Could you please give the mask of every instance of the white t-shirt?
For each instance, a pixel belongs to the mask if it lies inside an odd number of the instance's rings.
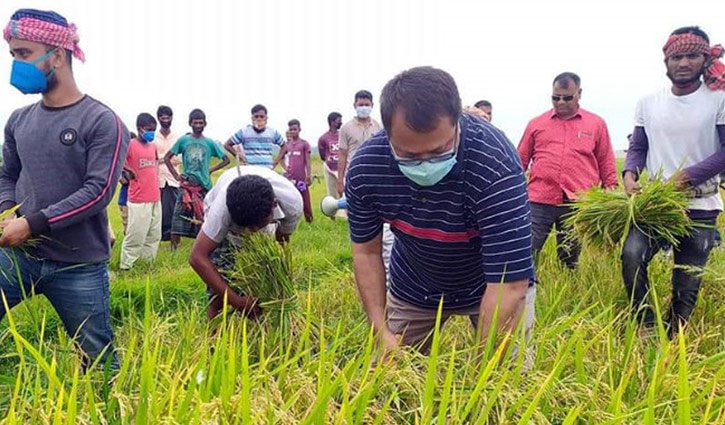
[[[725,125],[725,91],[712,91],[703,83],[698,90],[686,96],[676,96],[667,88],[641,99],[638,104],[635,116],[635,126],[644,127],[649,143],[646,164],[651,176],[660,170],[666,180],[678,171],[699,163],[721,149],[716,125]],[[723,202],[718,190],[719,176],[716,176],[697,187],[703,196],[692,199],[689,208],[699,210],[723,210]]]
[[[237,168],[232,168],[222,173],[213,188],[209,191],[204,200],[204,207],[205,211],[204,222],[201,229],[209,238],[218,243],[222,243],[229,233],[238,234],[244,230],[233,223],[226,204],[227,188],[233,180],[241,175],[257,175],[269,181],[273,188],[278,205],[274,212],[274,218],[278,223],[281,232],[288,235],[294,232],[303,214],[303,202],[301,194],[291,182],[271,169],[260,166],[241,166],[238,174]]]

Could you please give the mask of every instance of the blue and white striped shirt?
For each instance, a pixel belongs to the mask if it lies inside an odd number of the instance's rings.
[[[273,163],[273,154],[284,144],[284,140],[278,131],[268,127],[261,133],[257,133],[251,124],[246,127],[239,130],[231,137],[233,144],[241,144],[243,148],[249,165],[256,165],[271,168]]]
[[[384,222],[389,223],[396,237],[391,257],[390,274],[390,290],[394,296],[421,308],[437,308],[440,298],[444,297],[444,309],[471,307],[480,303],[487,282],[509,282],[532,279],[534,275],[531,247],[531,220],[525,179],[517,152],[503,133],[488,123],[464,114],[460,119],[461,136],[456,165],[438,184],[428,187],[419,186],[404,176],[399,170],[393,157],[385,130],[378,133],[361,147],[352,161],[347,175],[346,192],[351,239],[355,243],[367,243],[380,233]]]

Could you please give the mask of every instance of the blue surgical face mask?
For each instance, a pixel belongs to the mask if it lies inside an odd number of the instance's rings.
[[[433,186],[443,179],[451,170],[457,162],[455,156],[454,156],[444,161],[436,162],[424,161],[417,165],[408,165],[398,164],[400,171],[410,180],[421,186]]]
[[[35,65],[48,59],[56,50],[52,50],[39,58],[32,62],[24,62],[17,59],[13,61],[10,84],[15,87],[24,94],[34,94],[47,92],[48,88],[48,79],[54,74],[55,70],[53,70],[47,75]]]
[[[452,151],[430,158],[423,160],[415,160],[399,158],[391,144],[391,150],[401,172],[405,176],[412,181],[421,186],[433,186],[442,180],[451,170],[456,165],[457,161],[456,157],[457,151],[455,147]],[[460,136],[458,129],[456,132],[456,147]]]
[[[153,142],[155,137],[155,132],[153,131],[144,131],[142,134],[142,138],[147,142]]]

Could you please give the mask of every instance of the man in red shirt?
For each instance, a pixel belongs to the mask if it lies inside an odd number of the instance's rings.
[[[161,236],[161,195],[158,183],[158,156],[156,147],[153,143],[157,125],[155,118],[147,113],[142,113],[137,118],[137,124],[138,136],[130,141],[124,169],[129,176],[128,203],[129,216],[127,230],[122,244],[120,266],[123,271],[132,268],[138,257],[153,260],[156,256]]]
[[[338,172],[339,146],[339,131],[342,125],[342,115],[337,112],[331,112],[328,116],[327,120],[329,128],[318,140],[318,149],[320,157],[324,163],[324,170],[327,187],[327,195],[335,198],[339,198],[339,193],[337,192]]]
[[[288,161],[286,166],[282,166],[285,170],[285,177],[292,181],[302,196],[305,219],[307,223],[312,223],[313,219],[309,188],[312,182],[311,165],[311,147],[307,141],[299,137],[301,129],[300,120],[293,119],[288,122],[287,141],[281,148],[279,153],[273,164],[272,169],[276,168],[277,164],[283,162],[288,155]]]
[[[558,257],[570,270],[576,267],[581,246],[574,241],[567,241],[563,232],[563,218],[571,210],[566,204],[577,199],[578,193],[596,186],[614,187],[618,185],[615,158],[606,124],[602,118],[579,107],[581,89],[579,76],[566,71],[554,78],[552,100],[553,108],[529,122],[518,147],[519,154],[525,171],[531,166],[529,177],[529,194],[532,216],[532,247],[535,255],[541,250],[552,228],[556,228],[557,249]]]

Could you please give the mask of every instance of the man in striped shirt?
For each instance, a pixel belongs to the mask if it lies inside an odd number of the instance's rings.
[[[401,344],[418,346],[425,353],[430,347],[430,333],[435,324],[438,305],[442,303],[442,322],[453,314],[468,315],[474,324],[481,326],[481,337],[486,339],[497,307],[499,330],[513,331],[525,309],[525,329],[533,325],[533,299],[530,215],[524,175],[515,149],[502,132],[483,120],[461,113],[461,101],[454,79],[444,71],[428,67],[419,67],[403,72],[387,83],[382,93],[381,112],[385,132],[376,135],[360,148],[350,165],[345,184],[356,281],[365,311],[384,348],[391,349]],[[381,252],[382,223],[390,223],[396,238],[391,259],[388,294]]]
[[[243,164],[262,166],[272,168],[275,153],[284,145],[284,140],[278,131],[267,126],[268,116],[266,106],[258,104],[253,107],[251,111],[253,124],[236,132],[224,145],[225,149],[234,157],[238,157]]]

